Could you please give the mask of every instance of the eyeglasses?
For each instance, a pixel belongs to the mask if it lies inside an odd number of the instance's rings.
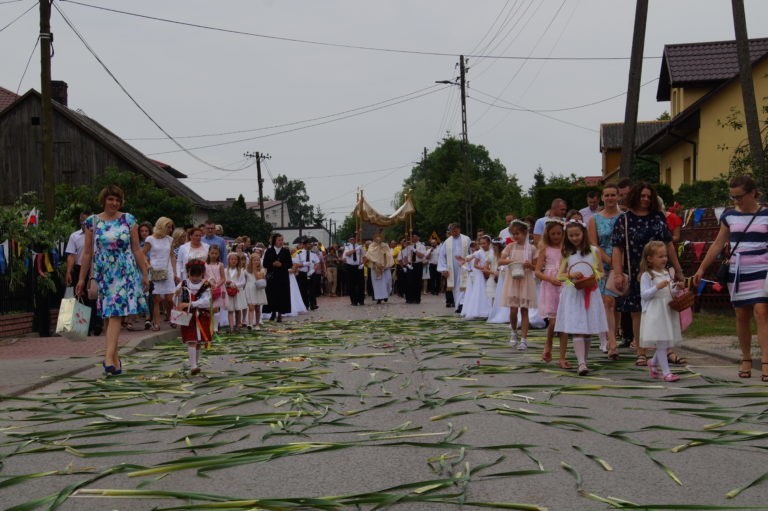
[[[746,193],[742,193],[744,194],[735,195],[731,195],[729,196],[731,200],[736,201],[740,200],[746,196],[748,194]]]

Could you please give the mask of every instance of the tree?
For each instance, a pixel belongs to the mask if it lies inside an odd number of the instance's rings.
[[[76,187],[65,185],[58,185],[56,191],[56,202],[59,206],[57,215],[76,220],[79,213],[85,210],[102,211],[98,201],[98,193],[107,185],[114,184],[120,187],[125,193],[125,202],[122,210],[132,213],[139,221],[147,221],[154,223],[159,217],[164,216],[172,219],[175,225],[185,225],[191,223],[194,207],[189,199],[170,195],[167,191],[160,188],[144,176],[110,167],[102,174],[96,177],[92,185],[83,185]]]
[[[466,182],[462,169],[463,161],[461,141],[452,137],[444,138],[440,145],[427,155],[426,160],[413,168],[409,177],[405,179],[401,194],[401,202],[410,189],[415,207],[414,226],[424,233],[444,233],[448,222],[463,220]],[[476,229],[483,229],[491,233],[498,232],[504,225],[504,215],[509,212],[519,212],[522,205],[522,192],[516,177],[510,177],[502,163],[497,159],[492,159],[486,149],[479,145],[469,144],[467,150],[469,165],[469,185],[471,189],[473,222]]]
[[[314,207],[309,204],[309,198],[304,181],[300,180],[289,179],[284,175],[278,175],[273,181],[275,188],[275,199],[284,201],[288,210],[290,226],[310,226],[322,224],[324,220],[324,215],[318,208],[317,212]]]
[[[245,201],[242,193],[238,198],[230,207],[217,210],[210,215],[211,220],[218,224],[222,225],[225,235],[232,237],[246,235],[254,242],[259,241],[266,243],[272,230],[272,225],[261,219],[259,212],[255,209],[247,209]]]

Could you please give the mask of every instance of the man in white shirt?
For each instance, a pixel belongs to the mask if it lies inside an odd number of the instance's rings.
[[[515,215],[510,213],[505,216],[506,227],[499,232],[498,239],[499,239],[506,243],[506,240],[511,237],[510,229],[511,223],[516,217]]]
[[[66,259],[66,267],[65,282],[67,287],[73,286],[73,283],[78,281],[81,268],[85,236],[83,228],[83,224],[90,215],[88,212],[81,212],[79,218],[81,227],[70,235],[65,249]],[[93,335],[100,335],[103,328],[103,321],[95,309],[95,300],[89,300],[84,296],[84,304],[93,308],[89,328],[89,332]]]
[[[544,217],[538,219],[534,225],[533,236],[534,245],[538,246],[542,235],[544,231],[545,223],[548,218],[555,218],[563,220],[567,211],[567,205],[565,199],[557,198],[552,201],[550,210],[548,212]]]
[[[347,278],[347,290],[349,294],[352,306],[364,305],[364,293],[365,293],[363,272],[364,254],[362,246],[358,244],[355,235],[350,235],[344,247],[343,257],[345,265],[345,271]]]
[[[439,244],[437,238],[430,238],[430,245],[427,250],[427,261],[424,263],[429,265],[429,279],[428,290],[431,295],[439,295],[441,277],[437,269],[439,254]]]
[[[599,203],[600,199],[599,193],[594,190],[588,192],[587,197],[587,207],[583,208],[579,211],[582,216],[583,222],[587,225],[594,214],[600,211]]]
[[[452,307],[457,306],[456,313],[461,313],[463,296],[466,288],[466,281],[467,275],[461,268],[462,264],[469,253],[469,246],[471,241],[468,236],[461,234],[461,226],[457,223],[453,223],[448,226],[450,235],[440,247],[437,270],[446,278],[446,307]]]
[[[312,245],[306,238],[302,238],[299,244],[303,247],[297,253],[294,258],[294,263],[301,265],[296,274],[298,284],[304,304],[308,309],[313,310],[317,309],[316,297],[311,285],[311,279],[315,272],[316,267],[320,261],[317,255],[310,250]]]
[[[404,248],[400,254],[401,263],[405,270],[406,280],[406,290],[405,295],[407,304],[419,304],[421,300],[421,287],[423,272],[423,266],[426,253],[426,248],[423,243],[419,241],[419,237],[418,233],[414,231],[411,237],[411,244]]]

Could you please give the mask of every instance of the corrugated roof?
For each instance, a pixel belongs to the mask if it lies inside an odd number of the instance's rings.
[[[621,149],[623,140],[623,123],[607,123],[600,125],[600,147],[601,151],[608,149]],[[635,138],[635,148],[639,147],[667,125],[668,121],[641,121],[637,123]]]
[[[2,111],[9,106],[20,97],[20,96],[0,86],[0,111]]]
[[[657,92],[657,101],[668,101],[670,97],[670,89],[676,87],[689,87],[693,86],[714,87],[738,74],[738,62],[735,40],[724,41],[689,43],[665,45],[661,66],[660,77]],[[753,64],[768,54],[768,37],[749,40],[750,57]]]

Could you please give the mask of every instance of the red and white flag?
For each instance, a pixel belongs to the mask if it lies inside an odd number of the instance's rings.
[[[24,226],[27,227],[30,225],[36,226],[38,223],[38,217],[39,213],[37,209],[33,208],[34,209],[30,210],[26,218]]]

